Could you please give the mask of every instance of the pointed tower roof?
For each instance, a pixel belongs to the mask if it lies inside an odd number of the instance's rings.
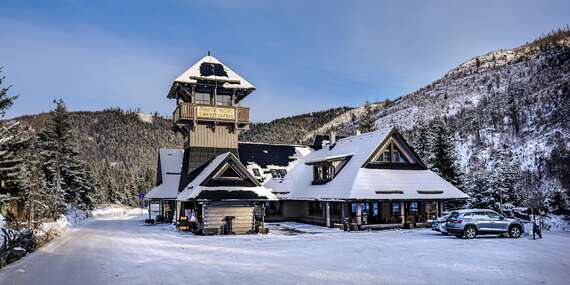
[[[216,58],[209,53],[175,79],[173,86],[168,96],[170,98],[174,97],[172,90],[179,84],[195,84],[200,82],[198,81],[213,81],[221,83],[221,87],[229,89],[240,89],[246,91],[249,93],[255,90],[255,86],[240,76]]]

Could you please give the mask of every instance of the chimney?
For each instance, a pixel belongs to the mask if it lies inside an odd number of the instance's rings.
[[[329,137],[329,145],[333,146],[336,142],[336,133],[335,131],[331,131]]]

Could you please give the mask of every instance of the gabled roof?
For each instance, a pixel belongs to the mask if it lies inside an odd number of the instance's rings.
[[[254,163],[265,169],[269,165],[280,166],[285,167],[289,165],[291,161],[297,159],[310,151],[309,147],[299,145],[279,144],[271,144],[247,142],[239,142],[238,147],[239,158],[242,164],[246,165],[249,163]]]
[[[146,199],[176,199],[178,193],[178,189],[183,157],[183,149],[166,149],[164,148],[159,150],[159,159],[158,164],[159,174],[159,179],[157,179],[160,183],[151,189],[145,196]]]
[[[395,134],[396,130],[392,128],[385,128],[377,131],[339,139],[333,147],[325,147],[300,159],[282,181],[269,181],[265,186],[272,189],[273,193],[280,193],[280,198],[295,200],[311,200],[320,199],[324,200],[379,199],[443,199],[468,198],[465,194],[430,170],[376,169],[364,167],[371,156],[389,136]],[[317,185],[312,185],[314,163],[333,159],[341,159],[345,157],[350,158],[334,179],[325,184]]]
[[[208,199],[202,197],[215,197],[221,200],[276,200],[275,195],[268,189],[260,185],[258,181],[253,177],[241,163],[236,156],[229,152],[227,152],[216,157],[206,164],[205,167],[198,169],[199,172],[190,182],[178,196],[177,200],[185,201],[191,199]],[[229,163],[233,167],[237,167],[236,171],[241,175],[244,180],[248,180],[254,186],[252,187],[226,185],[216,186],[209,186],[206,182],[210,180]],[[204,192],[210,192],[209,194]]]
[[[255,90],[255,86],[236,73],[213,56],[207,55],[197,62],[175,79],[174,83],[181,83],[194,84],[201,80],[210,81],[215,81],[220,82],[222,87],[230,89],[238,89]],[[169,94],[170,99],[171,94]]]

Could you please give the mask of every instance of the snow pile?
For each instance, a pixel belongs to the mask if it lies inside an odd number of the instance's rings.
[[[89,212],[78,209],[72,206],[68,206],[68,211],[66,215],[66,218],[70,226],[74,227],[72,226],[78,225],[86,221],[89,217]]]
[[[102,208],[96,209],[91,212],[91,216],[94,218],[107,218],[125,216],[133,216],[143,214],[148,211],[145,209],[135,208],[126,206],[118,205],[113,205]]]
[[[71,226],[66,216],[61,214],[57,221],[51,222],[42,223],[39,227],[35,232],[35,236],[39,239],[48,241],[54,238],[68,230]]]
[[[550,215],[548,216],[543,218],[543,221],[545,228],[551,231],[570,231],[570,220],[564,216],[558,215]]]
[[[140,112],[137,113],[138,118],[141,122],[148,123],[153,123],[154,120],[153,115],[147,114]]]

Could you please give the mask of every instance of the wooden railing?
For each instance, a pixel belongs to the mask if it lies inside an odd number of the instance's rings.
[[[184,102],[180,102],[173,113],[173,122],[176,124],[187,123],[195,120],[200,121],[234,122],[234,123],[242,125],[249,123],[249,108],[245,107],[229,106],[223,106],[203,105]]]

